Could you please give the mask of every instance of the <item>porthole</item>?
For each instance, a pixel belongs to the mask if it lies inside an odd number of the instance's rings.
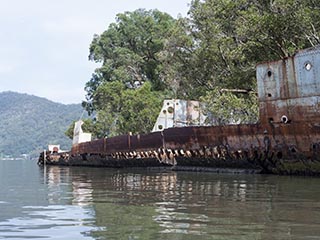
[[[163,129],[163,125],[158,125],[158,129],[161,130]]]
[[[310,62],[306,62],[304,66],[304,68],[308,71],[310,71],[312,67],[312,64]]]
[[[174,108],[172,107],[168,107],[167,111],[168,109],[168,113],[172,114],[174,112]]]
[[[288,123],[288,121],[289,121],[287,116],[285,115],[284,114],[281,118],[281,122],[284,123]]]
[[[163,114],[166,114],[168,112],[165,110],[163,110]]]

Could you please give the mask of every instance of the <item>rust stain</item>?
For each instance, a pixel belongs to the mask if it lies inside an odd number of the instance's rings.
[[[125,135],[78,144],[73,146],[70,152],[57,155],[49,155],[48,162],[53,163],[68,164],[69,161],[74,164],[88,162],[94,165],[98,165],[100,160],[100,165],[117,167],[134,165],[149,166],[164,165],[178,167],[207,167],[230,168],[246,168],[259,169],[264,172],[283,174],[320,174],[320,116],[319,112],[320,92],[320,48],[303,50],[291,57],[278,61],[264,63],[257,66],[258,95],[260,106],[260,123],[247,125],[210,126],[169,128],[162,131],[143,135]]]

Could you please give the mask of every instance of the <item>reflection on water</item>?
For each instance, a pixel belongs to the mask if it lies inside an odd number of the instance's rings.
[[[243,175],[131,170],[119,170],[92,168],[67,168],[51,166],[44,169],[36,166],[34,162],[22,161],[1,161],[0,169],[0,238],[26,239],[31,238],[70,239],[234,239],[320,239],[320,200],[319,178],[284,177],[260,175]]]
[[[69,190],[70,186],[68,175],[64,173],[63,169],[41,169],[32,161],[0,161],[0,239],[40,239],[44,238],[55,239],[95,239],[90,236],[90,232],[99,229],[94,225],[95,215],[92,207],[83,207],[76,204],[72,206],[72,191]]]
[[[91,181],[85,178],[81,178],[81,175],[73,178],[70,177],[70,168],[50,167],[46,167],[44,170],[45,177],[47,186],[49,191],[48,196],[48,200],[50,204],[60,204],[60,200],[64,200],[68,202],[72,205],[84,206],[89,205],[92,201],[92,195],[93,189],[91,185]]]
[[[93,229],[91,226],[93,219],[88,219],[91,213],[91,210],[80,210],[77,207],[69,206],[52,205],[54,206],[42,207],[37,207],[29,206],[23,207],[23,216],[9,219],[6,221],[0,223],[0,237],[15,239],[25,239],[48,238],[48,237],[56,239],[85,239],[85,235]]]

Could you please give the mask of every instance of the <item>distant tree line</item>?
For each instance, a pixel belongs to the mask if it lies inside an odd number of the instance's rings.
[[[87,94],[87,101],[83,102],[83,107],[94,116],[93,120],[87,121],[86,125],[97,137],[110,136],[131,132],[136,133],[145,133],[151,130],[164,98],[176,98],[200,100],[206,102],[208,109],[223,125],[230,117],[230,113],[240,113],[237,117],[240,123],[255,122],[257,118],[257,103],[254,94],[221,93],[220,89],[243,89],[256,91],[255,67],[258,62],[280,59],[292,55],[296,50],[320,44],[320,1],[284,0],[192,0],[190,6],[188,17],[175,19],[166,13],[155,10],[139,9],[135,11],[118,14],[115,21],[102,34],[94,36],[90,48],[89,60],[102,64],[94,72],[85,87]]]

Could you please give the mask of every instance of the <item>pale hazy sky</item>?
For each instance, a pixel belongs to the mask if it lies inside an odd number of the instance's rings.
[[[88,61],[89,46],[95,33],[99,34],[108,28],[109,24],[115,21],[116,14],[135,10],[139,8],[156,9],[168,13],[177,19],[178,14],[186,16],[191,0],[89,0],[0,0],[0,91],[12,91],[34,95],[47,98],[56,102],[65,103],[79,103],[84,99],[85,93],[83,89],[85,84],[90,78],[95,68],[100,65]]]

